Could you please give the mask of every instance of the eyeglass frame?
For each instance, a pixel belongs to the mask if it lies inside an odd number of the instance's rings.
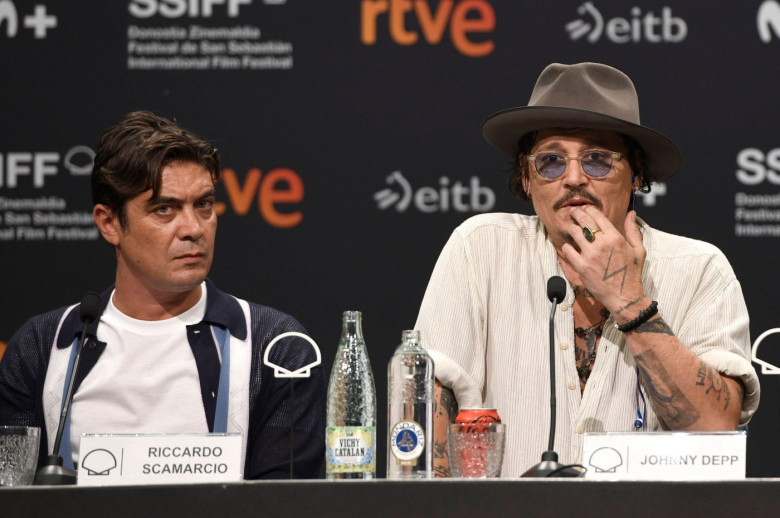
[[[583,151],[577,155],[573,156],[565,155],[561,153],[553,151],[540,151],[535,154],[531,154],[525,155],[526,160],[533,165],[534,170],[539,177],[549,181],[553,181],[562,177],[566,171],[569,161],[575,159],[579,160],[581,171],[590,178],[599,179],[606,178],[614,169],[615,162],[621,160],[625,155],[624,153],[616,152],[598,148],[591,148]],[[612,163],[608,172],[602,176],[595,176],[588,173],[582,165],[582,157],[588,153],[593,151],[604,152],[612,159]],[[538,157],[544,154],[552,154],[557,155],[565,159],[565,163],[563,171],[557,176],[550,178],[543,176],[539,171],[535,162]]]

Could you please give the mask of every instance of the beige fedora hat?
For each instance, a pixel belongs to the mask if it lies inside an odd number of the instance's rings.
[[[492,146],[515,159],[518,150],[518,142],[524,134],[534,131],[552,128],[582,128],[612,130],[631,137],[637,141],[647,154],[650,171],[655,180],[663,180],[675,174],[680,167],[681,155],[674,143],[660,132],[641,125],[637,93],[630,78],[617,69],[603,64],[586,62],[570,65],[554,63],[546,67],[538,78],[527,106],[506,109],[493,114],[482,123],[482,134]]]

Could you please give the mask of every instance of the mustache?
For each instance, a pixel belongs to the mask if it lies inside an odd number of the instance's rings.
[[[553,204],[553,209],[557,211],[572,199],[579,198],[587,200],[601,210],[603,209],[603,205],[601,201],[591,194],[583,189],[577,189],[570,191]]]

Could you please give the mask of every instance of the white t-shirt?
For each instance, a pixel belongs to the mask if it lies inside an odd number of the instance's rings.
[[[72,406],[70,436],[74,461],[78,460],[79,440],[81,433],[209,433],[202,400],[199,377],[194,357],[186,335],[186,326],[200,322],[205,314],[206,304],[206,283],[201,286],[201,298],[195,306],[178,316],[163,321],[141,321],[123,314],[113,305],[113,295],[98,324],[97,339],[107,344],[97,364],[83,381],[74,397]]]

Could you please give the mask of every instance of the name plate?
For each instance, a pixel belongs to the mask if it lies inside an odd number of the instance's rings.
[[[168,434],[162,435],[110,434],[83,434],[80,441],[79,454],[78,485],[136,485],[229,482],[242,480],[242,436],[238,434]]]
[[[746,432],[593,432],[585,434],[583,448],[583,465],[588,469],[584,478],[607,480],[733,480],[745,478],[746,462]]]

